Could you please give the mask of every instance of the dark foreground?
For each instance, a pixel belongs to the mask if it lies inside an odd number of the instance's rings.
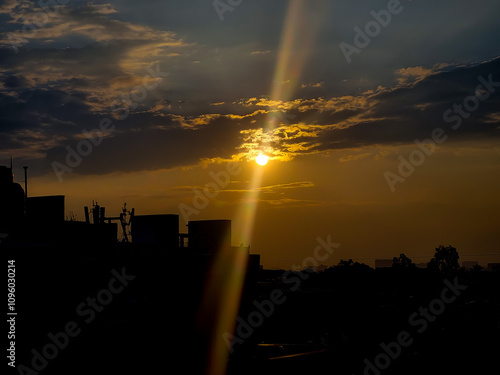
[[[240,342],[233,343],[234,351],[227,363],[229,374],[302,374],[306,373],[355,374],[467,374],[498,371],[498,354],[500,350],[500,273],[463,271],[450,276],[424,270],[380,270],[345,268],[311,274],[299,284],[282,278],[282,271],[263,271],[259,276],[259,282],[246,285],[241,302],[240,318],[248,324],[248,316],[270,299],[273,292],[280,290],[280,303],[266,310],[268,315],[248,326],[252,332]],[[180,365],[184,373],[203,373],[206,368],[208,351],[219,337],[208,337],[209,328],[202,325],[211,319],[200,319],[200,304],[209,272],[201,262],[129,247],[73,251],[52,248],[2,247],[5,261],[15,259],[16,270],[15,369],[6,365],[10,360],[4,357],[4,365],[13,374],[137,374],[174,372]]]

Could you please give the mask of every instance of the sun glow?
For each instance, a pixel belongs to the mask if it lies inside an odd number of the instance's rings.
[[[265,155],[261,153],[261,154],[258,155],[255,160],[256,160],[256,163],[262,166],[266,165],[267,164],[269,159],[268,156]]]
[[[288,5],[274,77],[271,87],[270,100],[278,104],[291,99],[298,87],[303,69],[309,55],[309,51],[314,41],[315,31],[319,29],[319,22],[308,22],[304,16],[305,10],[310,9],[307,0],[291,0]],[[228,281],[235,286],[228,292],[224,291],[223,295],[228,298],[220,303],[222,311],[219,315],[219,320],[214,333],[214,346],[210,355],[209,374],[224,375],[227,368],[228,359],[227,346],[227,335],[231,336],[230,332],[234,332],[236,319],[244,281],[241,275],[246,268],[244,262],[246,254],[242,254],[240,259],[235,259],[236,264],[240,264],[240,268],[235,269],[235,274],[241,277]],[[267,168],[252,168],[254,176],[250,180],[246,195],[240,204],[234,223],[240,236],[239,243],[252,244],[253,233],[263,178]],[[275,113],[283,114],[283,110],[276,105],[276,108],[270,107],[268,111],[268,117],[262,127],[262,138],[255,141],[255,145],[246,156],[245,160],[250,162],[257,151],[265,150],[272,156],[273,160],[278,160],[279,153],[274,148],[271,152],[270,144],[273,140],[271,136],[276,128],[287,123]],[[262,152],[254,159],[258,165],[263,166],[268,163],[269,157]],[[226,270],[213,273],[219,275],[226,275]],[[318,27],[311,27],[311,24],[318,24]],[[283,84],[289,80],[290,84]],[[212,303],[209,295],[208,301]],[[219,339],[224,336],[224,340]]]

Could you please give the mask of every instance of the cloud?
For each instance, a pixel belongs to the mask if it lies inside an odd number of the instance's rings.
[[[312,83],[306,84],[301,84],[301,88],[320,88],[324,86],[324,82],[317,82],[319,83],[310,84]]]
[[[231,181],[232,187],[222,190],[223,192],[228,193],[238,193],[259,192],[267,194],[283,194],[283,191],[311,188],[316,186],[313,182],[309,181],[301,181],[272,185],[263,186],[252,189],[248,189],[243,186],[249,185],[247,180],[247,182],[235,181]],[[177,186],[173,189],[183,191],[191,191],[194,189],[203,189],[203,186]],[[237,185],[244,185],[240,188],[238,188]]]
[[[98,42],[121,40],[135,40],[172,42],[172,33],[160,31],[156,31],[149,27],[105,17],[118,12],[111,4],[94,4],[90,3],[80,6],[66,6],[50,7],[46,9],[35,7],[34,2],[25,2],[20,6],[12,8],[11,4],[7,4],[5,9],[11,9],[10,15],[12,24],[19,25],[19,29],[13,33],[28,42],[34,40],[54,39],[72,36],[82,36]],[[3,33],[2,43],[9,47],[8,33]],[[22,28],[25,24],[29,24],[30,28]]]
[[[366,158],[372,155],[372,153],[361,153],[363,154],[349,155],[344,155],[338,160],[341,162],[347,162],[359,160]]]
[[[449,64],[442,63],[438,64],[431,68],[426,68],[421,66],[402,68],[396,71],[396,75],[400,76],[398,79],[399,84],[402,85],[419,82],[428,77],[436,73],[441,72],[445,68],[449,66]]]
[[[249,54],[254,55],[263,55],[271,53],[271,50],[266,50],[264,51],[253,51]]]
[[[305,206],[318,205],[322,205],[326,203],[325,201],[311,200],[305,200],[290,198],[283,198],[279,199],[260,199],[259,201],[266,203],[272,206],[287,207]]]
[[[14,9],[18,8],[21,6],[21,2],[17,0],[4,0],[4,1],[0,6],[0,14],[10,14],[12,13]]]
[[[13,9],[11,23],[17,26],[17,30],[1,33],[0,44],[4,49],[5,57],[1,59],[0,69],[11,72],[14,66],[18,75],[22,75],[31,87],[49,85],[87,91],[94,101],[108,101],[126,88],[131,89],[137,86],[137,80],[142,79],[146,68],[161,60],[166,61],[179,55],[179,51],[188,45],[173,32],[154,29],[150,27],[110,18],[117,11],[111,4],[95,4],[89,3],[79,6],[60,6],[46,11],[35,7],[31,1]],[[60,41],[81,38],[87,42],[83,47],[57,48],[39,48],[38,41],[49,45],[57,45]],[[16,54],[12,48],[12,35],[18,35],[21,44],[32,49],[22,48]],[[43,14],[45,21],[23,31],[23,24],[36,19]],[[5,9],[12,6],[4,3]]]
[[[289,189],[308,188],[316,186],[313,182],[309,181],[299,181],[301,182],[296,182],[280,184],[264,186],[259,189],[260,190],[266,192],[277,192],[284,189]]]
[[[491,113],[486,116],[485,117],[484,122],[489,124],[493,124],[500,125],[500,112],[493,112],[495,113]]]

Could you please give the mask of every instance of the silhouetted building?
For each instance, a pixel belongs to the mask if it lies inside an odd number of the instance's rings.
[[[25,196],[24,191],[20,184],[14,183],[12,169],[4,166],[0,166],[0,232],[9,233],[14,228],[19,226],[24,216],[24,202]]]
[[[27,218],[32,222],[37,222],[47,224],[49,223],[54,224],[61,224],[65,219],[65,196],[61,195],[55,196],[27,197]]]
[[[73,246],[86,245],[103,245],[117,242],[117,225],[112,223],[106,224],[102,222],[97,225],[91,225],[85,222],[65,221],[65,197],[61,195],[32,197],[27,197],[23,188],[15,182],[11,167],[0,166],[0,232],[4,238],[3,243],[9,244],[44,245],[69,245]]]
[[[500,272],[500,263],[488,263],[488,271],[491,271]]]
[[[140,367],[155,360],[161,363],[165,349],[146,337],[170,337],[175,344],[168,352],[184,364],[183,355],[193,363],[203,369],[206,354],[210,352],[215,338],[222,337],[218,315],[220,309],[230,306],[230,310],[254,300],[257,292],[257,275],[260,270],[260,255],[249,253],[250,247],[231,247],[231,220],[209,220],[188,222],[188,233],[179,234],[179,215],[134,215],[134,209],[128,211],[125,205],[117,217],[106,216],[106,209],[96,203],[84,207],[85,221],[65,220],[65,199],[63,195],[35,197],[27,197],[21,185],[14,183],[12,168],[0,167],[0,245],[2,250],[8,253],[9,259],[16,259],[30,278],[22,278],[22,295],[28,295],[32,307],[24,313],[30,314],[38,329],[40,323],[52,327],[52,319],[63,317],[69,310],[74,311],[76,298],[84,298],[90,290],[98,290],[108,284],[108,295],[124,292],[102,316],[97,336],[81,335],[85,345],[102,354],[94,362],[102,365],[104,357],[110,369],[106,372],[124,373],[115,368],[129,369],[126,360],[137,357],[137,349],[133,346],[140,342]],[[111,302],[111,298],[99,292],[96,298],[102,307]],[[118,241],[118,225],[121,225],[122,241]],[[50,309],[39,309],[43,304],[50,305]],[[23,327],[32,336],[33,329]],[[109,281],[110,268],[114,278]],[[103,295],[107,303],[99,301]],[[28,338],[18,341],[29,343]]]
[[[248,269],[252,271],[252,272],[256,272],[261,269],[260,262],[260,254],[249,254],[248,267]]]
[[[225,256],[231,256],[237,253],[242,254],[243,252],[247,254],[246,265],[247,278],[252,282],[256,282],[256,278],[260,268],[260,254],[250,254],[250,247],[231,246],[231,220],[202,220],[198,221],[188,221],[188,234],[179,234],[180,251],[186,251],[191,254],[201,256],[207,265],[214,260],[217,255],[222,254]]]
[[[467,269],[472,269],[473,267],[478,265],[478,261],[463,261],[462,263],[462,267],[466,268]]]
[[[161,215],[144,215],[134,216],[131,223],[132,241],[133,243],[142,244],[150,244],[163,245],[169,249],[179,249],[179,215],[169,214],[163,214]]]
[[[188,246],[191,251],[202,254],[216,254],[231,247],[231,220],[203,220],[201,221],[189,221],[188,226]]]

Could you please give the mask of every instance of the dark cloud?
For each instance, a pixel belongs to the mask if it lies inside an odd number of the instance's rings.
[[[281,122],[279,128],[271,129],[273,136],[263,143],[277,150],[294,155],[320,151],[376,145],[412,143],[416,139],[429,138],[434,128],[440,127],[450,134],[452,140],[497,136],[499,124],[491,120],[498,111],[500,95],[494,94],[487,100],[481,102],[477,111],[473,112],[458,130],[451,130],[450,124],[443,121],[443,113],[455,103],[462,104],[466,97],[474,94],[479,83],[478,77],[500,81],[500,58],[486,63],[435,73],[410,86],[382,90],[378,93],[366,94],[366,104],[357,109],[345,109],[345,100],[335,100],[324,102],[320,105],[309,100],[297,101],[288,114],[292,119],[289,124]],[[120,171],[150,170],[192,165],[203,159],[221,158],[228,159],[239,152],[239,146],[244,143],[243,131],[258,132],[269,119],[267,111],[242,116],[229,114],[211,115],[200,114],[191,118],[163,112],[140,110],[150,108],[145,106],[133,111],[124,121],[114,120],[115,130],[94,149],[74,171],[79,174],[98,174]],[[80,99],[59,91],[38,91],[30,93],[29,107],[19,107],[17,114],[19,123],[10,126],[11,131],[29,123],[20,120],[21,113],[37,112],[37,128],[63,137],[57,146],[48,149],[44,170],[49,170],[53,161],[64,162],[68,146],[75,150],[82,137],[80,131],[96,129],[103,116],[90,113]],[[45,118],[53,118],[58,120],[50,124],[42,126]],[[253,141],[261,142],[262,136],[256,136]],[[301,106],[305,106],[308,110],[300,111]],[[306,145],[297,149],[300,144]]]
[[[306,28],[314,23],[319,32],[307,60],[299,61],[305,45],[293,45],[289,51],[289,74],[303,63],[305,67],[299,78],[283,76],[284,81],[276,82],[276,75],[286,11],[285,3],[265,2],[246,3],[227,15],[227,22],[221,23],[210,2],[198,1],[195,7],[173,1],[110,4],[80,3],[60,9],[47,25],[31,35],[17,53],[5,43],[0,50],[0,112],[2,149],[16,153],[40,167],[43,172],[50,171],[52,162],[64,162],[68,146],[75,149],[83,137],[82,131],[96,129],[103,118],[113,118],[112,106],[141,86],[156,67],[170,74],[154,90],[150,90],[124,120],[114,120],[115,129],[73,172],[83,174],[168,168],[197,164],[203,159],[227,159],[249,155],[260,147],[268,147],[279,158],[334,149],[413,142],[415,138],[427,138],[437,126],[450,131],[450,124],[443,121],[443,112],[475,93],[479,76],[500,81],[500,59],[471,63],[468,56],[486,57],[487,45],[476,46],[472,55],[465,52],[473,47],[463,45],[462,65],[445,64],[452,55],[443,53],[436,62],[436,56],[406,49],[408,44],[417,48],[425,42],[432,51],[438,47],[435,41],[425,37],[425,29],[403,34],[405,28],[415,24],[417,15],[425,14],[423,6],[417,5],[407,9],[375,40],[349,66],[339,54],[338,43],[353,37],[352,28],[369,20],[370,7],[381,9],[386,2],[355,7],[345,0],[333,3],[324,0],[310,7],[296,27]],[[474,112],[453,135],[455,140],[497,136],[499,94],[495,93]],[[471,29],[456,21],[446,33],[442,18],[429,14],[430,29],[441,32],[435,39],[457,47],[452,35],[462,35]],[[10,27],[39,9],[31,7],[20,8],[8,0],[0,10],[3,18],[10,13]],[[470,10],[485,22],[487,30],[494,29],[490,14],[497,6],[489,4],[490,8]],[[271,101],[267,94],[282,84],[283,101]],[[440,4],[435,11],[442,15],[448,10]],[[162,10],[169,10],[161,23],[158,17]],[[478,37],[476,31],[467,38],[471,43]],[[336,10],[329,21],[327,11]],[[466,13],[459,13],[458,18],[465,20]],[[144,13],[136,12],[139,5]]]
[[[229,157],[237,144],[238,130],[229,121],[216,120],[207,127],[195,131],[181,128],[163,129],[147,128],[121,131],[120,122],[113,122],[116,126],[116,133],[112,133],[110,137],[104,139],[100,145],[93,148],[93,152],[88,156],[83,158],[82,164],[74,171],[80,174],[101,174],[116,171],[128,172],[132,171],[164,169],[197,164],[202,158]],[[64,162],[68,151],[61,146],[48,151],[47,162],[57,161]],[[68,146],[75,150],[78,146],[78,142],[71,142]]]
[[[23,77],[13,75],[5,78],[4,82],[4,86],[8,89],[12,89],[24,87],[26,86],[27,82]]]
[[[462,67],[446,72],[438,73],[428,77],[413,86],[398,88],[373,95],[369,100],[376,103],[370,110],[367,116],[379,120],[375,121],[362,122],[344,129],[323,132],[319,139],[320,145],[315,148],[322,150],[364,146],[377,144],[410,143],[416,139],[429,138],[434,128],[442,128],[450,135],[450,139],[457,140],[480,135],[486,137],[495,137],[499,135],[498,129],[498,123],[486,121],[490,115],[498,112],[500,101],[500,87],[486,100],[480,102],[477,110],[469,113],[470,117],[464,119],[462,124],[456,131],[450,127],[456,122],[445,122],[442,117],[446,111],[453,108],[454,104],[462,105],[467,97],[475,95],[476,89],[481,83],[477,77],[482,77],[487,80],[491,76],[495,82],[500,82],[500,58],[474,66]]]

